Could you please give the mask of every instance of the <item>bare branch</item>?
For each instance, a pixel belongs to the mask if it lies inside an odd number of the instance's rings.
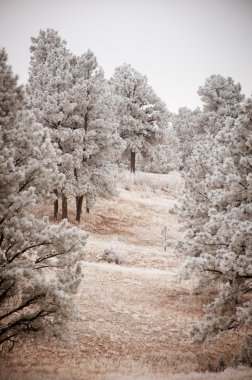
[[[25,248],[22,250],[16,253],[14,256],[7,260],[8,262],[9,263],[10,263],[22,254],[31,249],[34,248],[41,246],[53,244],[49,242],[41,242],[43,243],[34,244]]]
[[[39,299],[46,297],[46,294],[40,294],[38,295],[37,295],[28,300],[14,309],[0,316],[0,320],[2,320],[13,314],[17,312],[19,312],[25,308],[33,304]],[[1,328],[0,330],[1,332]]]

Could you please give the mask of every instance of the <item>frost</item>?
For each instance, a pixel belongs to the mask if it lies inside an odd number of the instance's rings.
[[[49,29],[45,31],[40,31],[38,38],[32,40],[33,44],[31,48],[32,54],[29,82],[27,88],[32,109],[38,122],[42,123],[44,127],[48,127],[52,143],[56,146],[58,157],[58,169],[64,176],[64,182],[60,182],[55,188],[55,194],[63,196],[64,204],[62,217],[67,219],[67,197],[76,196],[76,220],[80,221],[83,199],[85,198],[87,212],[93,207],[98,196],[108,197],[116,194],[116,185],[113,174],[116,170],[116,164],[121,155],[123,143],[117,131],[117,122],[114,111],[115,105],[114,94],[104,76],[103,70],[99,67],[94,53],[89,50],[79,57],[72,54],[66,47],[66,42],[61,39],[56,31]],[[57,209],[54,216],[57,218]]]
[[[0,272],[1,316],[0,343],[11,342],[24,333],[41,330],[47,332],[50,326],[54,327],[59,322],[72,315],[73,307],[70,296],[75,290],[81,277],[78,267],[78,262],[83,259],[84,247],[87,235],[76,228],[72,228],[68,224],[50,225],[47,217],[38,220],[33,214],[34,207],[38,201],[52,199],[52,191],[61,181],[57,165],[57,154],[48,137],[47,129],[36,123],[30,113],[26,109],[25,97],[22,87],[17,87],[17,78],[13,76],[10,67],[6,64],[7,58],[4,49],[0,52],[0,162],[11,162],[11,165],[3,165],[0,169],[0,181],[1,185],[0,202],[1,206],[0,215],[0,243],[1,261]],[[49,269],[54,269],[53,275]]]
[[[162,143],[165,136],[165,129],[168,125],[169,119],[169,114],[164,103],[157,96],[149,85],[146,77],[138,72],[130,64],[125,64],[115,69],[114,75],[110,81],[116,95],[116,111],[119,124],[119,134],[126,144],[126,148],[124,152],[124,157],[131,160],[131,171],[135,173],[135,164],[136,154],[140,154],[143,158],[152,155],[153,157],[158,154],[156,146]],[[164,156],[165,151],[161,152]]]
[[[252,220],[251,208],[252,190],[250,180],[251,167],[247,163],[251,161],[252,148],[247,142],[251,140],[252,126],[252,99],[244,99],[240,92],[240,84],[235,85],[232,79],[214,75],[207,79],[205,85],[198,90],[204,104],[203,111],[194,114],[187,112],[190,117],[186,116],[182,125],[184,129],[192,127],[188,121],[194,119],[193,129],[203,131],[200,139],[194,139],[190,157],[185,157],[184,169],[185,187],[185,196],[181,215],[186,223],[188,231],[184,245],[184,252],[193,257],[187,262],[186,270],[192,272],[196,270],[201,272],[202,285],[211,279],[218,283],[222,283],[224,287],[219,286],[218,295],[213,303],[207,308],[205,321],[193,331],[196,340],[205,339],[210,335],[246,324],[251,325],[251,309],[246,302],[245,294],[251,293],[252,263],[252,240],[251,236]]]

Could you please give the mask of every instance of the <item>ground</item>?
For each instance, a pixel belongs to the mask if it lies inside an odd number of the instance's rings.
[[[228,338],[224,337],[210,343],[202,345],[188,343],[188,331],[193,324],[202,317],[205,297],[192,291],[196,280],[179,281],[177,276],[184,261],[183,257],[178,255],[173,243],[183,239],[183,229],[174,210],[180,185],[175,187],[169,178],[159,186],[160,176],[152,176],[150,182],[143,178],[134,184],[121,180],[118,196],[110,200],[100,199],[90,214],[83,213],[79,227],[87,231],[89,236],[86,248],[86,260],[83,264],[83,280],[75,300],[81,311],[81,317],[77,322],[69,323],[69,328],[72,333],[72,342],[67,344],[54,339],[48,340],[41,338],[37,341],[26,341],[16,346],[11,354],[2,359],[2,379],[86,379],[189,379],[250,379],[252,374],[247,369],[233,370],[229,369],[221,374],[192,374],[193,371],[205,371],[209,367],[218,368],[218,361],[222,355],[229,364],[237,343],[237,334],[230,334]],[[112,249],[125,261],[120,265],[104,262],[102,258],[104,249]],[[171,243],[165,252],[162,230],[167,226]],[[37,213],[42,214],[51,212],[49,207],[41,206]],[[70,210],[70,220],[74,223],[74,201]],[[181,373],[191,373],[187,376]],[[171,373],[180,373],[176,376]]]

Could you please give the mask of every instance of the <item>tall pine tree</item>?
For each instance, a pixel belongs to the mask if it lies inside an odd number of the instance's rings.
[[[206,133],[205,138],[199,141],[193,150],[188,173],[185,174],[186,190],[187,195],[184,204],[184,216],[187,223],[188,231],[184,245],[185,252],[193,257],[187,262],[187,269],[200,272],[202,285],[213,281],[217,286],[217,295],[213,302],[206,307],[206,318],[192,330],[195,339],[202,340],[212,335],[244,325],[251,326],[252,314],[252,307],[250,299],[251,290],[252,264],[251,256],[252,241],[251,237],[252,225],[251,203],[252,195],[251,178],[252,142],[252,99],[244,100],[244,96],[240,92],[240,85],[235,85],[231,78],[226,79],[220,76],[212,76],[206,82],[205,86],[200,88],[199,92],[204,102],[203,117]]]
[[[122,139],[126,142],[127,146],[125,153],[130,159],[130,168],[131,172],[135,172],[136,166],[136,154],[138,153],[143,156],[147,156],[155,149],[158,144],[162,143],[164,136],[165,127],[168,125],[169,115],[165,105],[157,96],[149,85],[146,77],[135,70],[127,63],[116,69],[114,75],[111,80],[114,90],[118,97],[118,109],[117,109],[119,124],[119,132]]]
[[[10,68],[7,64],[7,56],[4,50],[0,50],[0,184],[1,188],[0,197],[0,307],[0,344],[6,342],[14,342],[20,335],[40,331],[48,332],[49,325],[54,328],[73,312],[72,295],[76,290],[81,278],[81,274],[79,262],[83,257],[83,250],[87,235],[76,228],[70,228],[65,221],[57,225],[51,225],[47,217],[39,219],[33,215],[37,201],[43,201],[52,197],[51,190],[60,186],[64,179],[57,171],[57,156],[54,148],[50,140],[49,131],[40,125],[35,123],[30,113],[25,109],[24,92],[22,88],[17,86],[17,77],[13,76]],[[58,329],[64,334],[63,328]],[[52,275],[51,267],[54,271]]]
[[[33,44],[31,48],[32,53],[29,82],[27,87],[31,102],[31,106],[39,122],[49,128],[52,141],[59,148],[60,156],[59,169],[65,176],[65,182],[62,188],[54,192],[62,192],[62,218],[67,217],[67,196],[76,196],[76,220],[80,221],[83,197],[86,197],[86,207],[88,211],[94,203],[98,195],[108,196],[115,192],[115,184],[112,172],[115,168],[114,163],[120,154],[122,142],[117,132],[114,114],[112,94],[102,71],[99,67],[93,53],[90,51],[77,58],[66,49],[66,43],[59,37],[57,32],[49,29],[45,32],[41,31],[38,38],[32,40]],[[57,212],[57,200],[55,206],[55,216]]]

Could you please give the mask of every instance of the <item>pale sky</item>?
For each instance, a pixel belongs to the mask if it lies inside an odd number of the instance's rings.
[[[175,112],[182,106],[194,108],[200,105],[200,99],[196,91],[210,74],[219,74],[231,77],[242,85],[242,91],[249,97],[252,93],[252,0],[0,0],[0,47],[5,47],[14,72],[19,75],[21,83],[26,83],[28,76],[30,38],[37,36],[40,29],[54,28],[67,42],[67,46],[73,53],[80,55],[89,48],[96,54],[99,64],[104,68],[107,79],[113,74],[114,68],[126,62],[131,64],[134,68],[147,76],[150,84],[158,95],[166,102],[169,110]]]

